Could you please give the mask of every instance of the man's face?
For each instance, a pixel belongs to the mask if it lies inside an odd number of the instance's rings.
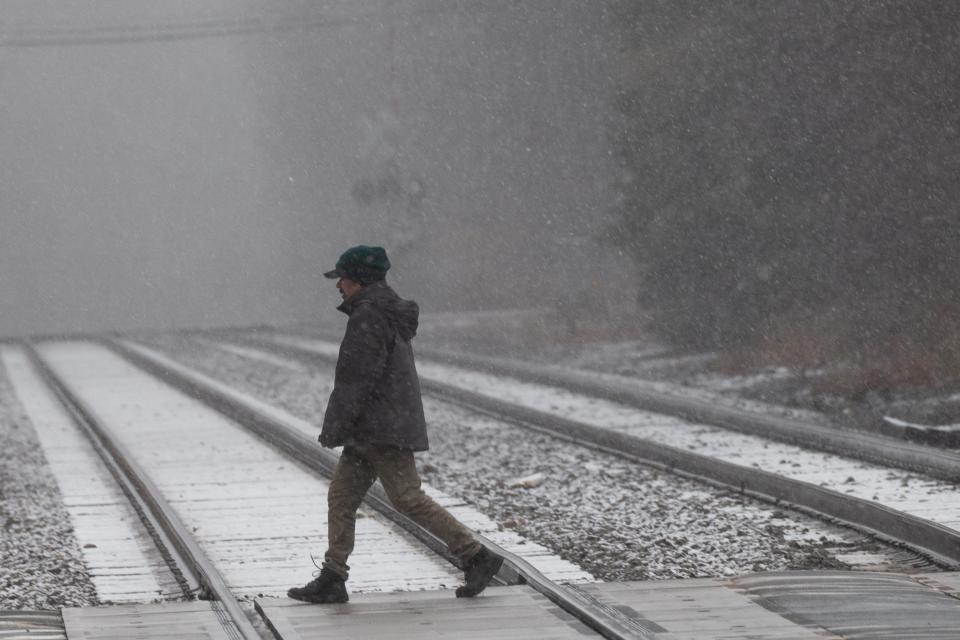
[[[337,281],[336,286],[340,293],[344,301],[346,301],[362,288],[360,284],[346,277],[342,277]]]

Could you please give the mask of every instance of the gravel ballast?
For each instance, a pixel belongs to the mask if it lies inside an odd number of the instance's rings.
[[[506,528],[511,528],[605,580],[626,580],[729,576],[752,571],[849,567],[848,561],[862,568],[904,570],[904,566],[893,566],[897,552],[857,533],[722,490],[717,490],[668,474],[509,425],[446,403],[425,398],[432,450],[418,456],[425,481],[447,493],[463,499]],[[332,366],[326,369],[268,359],[257,361],[179,336],[155,336],[149,341],[180,361],[319,425],[332,381]]]
[[[4,368],[0,363],[0,609],[54,609],[60,607],[85,606],[97,604],[96,592],[88,574],[57,484],[50,471],[35,432],[14,393]]]

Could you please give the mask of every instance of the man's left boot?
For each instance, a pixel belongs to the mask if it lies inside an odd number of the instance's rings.
[[[465,569],[465,584],[457,588],[456,593],[457,598],[476,596],[484,590],[499,570],[503,563],[503,558],[489,551],[486,547],[482,547],[480,551],[467,561]]]
[[[344,578],[330,569],[324,568],[320,572],[319,576],[303,587],[295,587],[288,590],[287,594],[290,598],[306,602],[321,604],[344,603],[349,600]]]

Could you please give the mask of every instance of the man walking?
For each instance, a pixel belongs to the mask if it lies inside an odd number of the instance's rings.
[[[289,589],[290,598],[315,603],[337,603],[349,600],[345,585],[349,570],[347,560],[354,547],[356,512],[370,487],[378,477],[394,507],[445,542],[451,553],[464,560],[465,584],[456,590],[456,597],[473,597],[485,589],[504,561],[488,550],[460,523],[423,492],[412,453],[427,450],[428,442],[419,382],[410,341],[416,334],[419,310],[415,302],[401,299],[384,281],[390,265],[384,248],[359,245],[344,251],[333,270],[323,275],[337,279],[336,285],[344,301],[338,309],[349,316],[336,367],[334,388],[328,403],[319,440],[324,447],[344,447],[328,491],[328,547],[319,576],[303,587]]]

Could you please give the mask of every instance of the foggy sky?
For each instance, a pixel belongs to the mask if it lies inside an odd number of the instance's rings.
[[[591,230],[609,203],[607,121],[612,115],[606,53],[617,45],[605,37],[603,12],[576,2],[389,2],[155,3],[128,0],[108,2],[6,2],[0,36],[0,143],[5,151],[0,162],[0,334],[309,320],[319,306],[336,302],[321,274],[347,245],[363,242],[387,245],[396,266],[391,279],[434,309],[479,305],[522,306],[551,299],[571,276],[577,289],[590,285],[583,269],[561,264],[565,258],[583,260]]]

